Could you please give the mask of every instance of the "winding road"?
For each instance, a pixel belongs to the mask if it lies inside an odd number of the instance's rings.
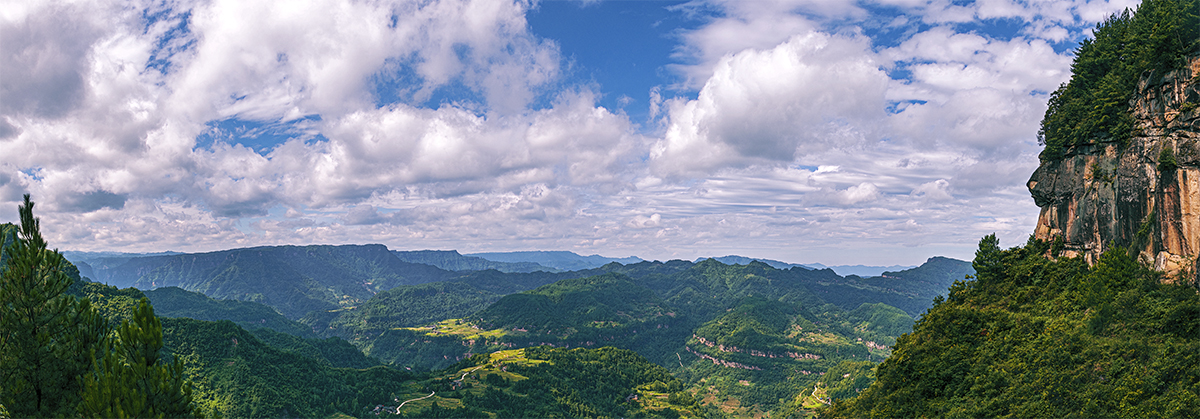
[[[410,399],[403,402],[396,408],[396,415],[400,414],[400,408],[402,408],[406,403],[414,401],[423,400],[432,397],[436,393],[431,391],[430,395],[418,398]]]

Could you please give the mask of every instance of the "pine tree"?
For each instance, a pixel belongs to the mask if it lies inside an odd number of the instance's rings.
[[[85,377],[81,411],[85,416],[114,418],[137,417],[190,417],[194,415],[190,385],[183,380],[182,366],[178,359],[169,364],[161,362],[162,332],[161,322],[154,314],[148,299],[142,298],[131,318],[122,322],[114,339],[105,343],[102,357],[97,361],[92,373]]]
[[[79,378],[89,370],[107,325],[85,299],[79,300],[64,293],[73,281],[65,272],[69,263],[56,251],[49,251],[39,229],[39,220],[32,215],[33,204],[25,194],[23,204],[19,206],[20,225],[17,229],[17,237],[3,248],[3,264],[0,268],[0,384],[0,402],[10,415],[17,417],[42,417],[73,416],[76,412],[81,382]]]

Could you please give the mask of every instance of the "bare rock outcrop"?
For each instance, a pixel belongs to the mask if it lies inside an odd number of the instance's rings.
[[[1114,246],[1137,250],[1142,260],[1167,274],[1167,281],[1200,284],[1200,105],[1200,57],[1192,56],[1187,67],[1162,74],[1144,73],[1130,104],[1137,128],[1131,140],[1123,147],[1113,141],[1074,147],[1059,161],[1043,161],[1026,184],[1041,210],[1034,236],[1043,240],[1062,239],[1064,256],[1082,255],[1089,263],[1094,263],[1102,252]]]

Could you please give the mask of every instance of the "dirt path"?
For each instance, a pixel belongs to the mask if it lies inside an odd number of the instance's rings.
[[[434,396],[435,392],[431,392],[431,394],[423,397],[411,399],[405,401],[400,404],[396,409],[396,414],[400,414],[400,408],[402,408],[406,403],[414,401],[423,400],[431,397]]]

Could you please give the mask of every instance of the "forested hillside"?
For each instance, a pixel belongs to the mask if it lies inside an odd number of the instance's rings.
[[[143,291],[144,295],[150,299],[159,317],[183,317],[210,321],[229,320],[248,330],[265,328],[302,337],[316,337],[309,327],[285,317],[269,306],[256,302],[233,300],[217,300],[200,293],[187,291],[177,287],[166,287]]]
[[[875,384],[856,398],[836,405],[822,415],[831,417],[1010,416],[1025,417],[1200,417],[1200,296],[1192,287],[1159,283],[1159,274],[1144,267],[1122,250],[1110,251],[1091,269],[1079,258],[1052,260],[1045,256],[1052,244],[1032,240],[1024,246],[1001,251],[993,235],[982,239],[975,263],[977,278],[959,283],[915,324],[913,333],[900,338],[891,357],[878,367]]]
[[[191,291],[197,291],[214,298],[255,301],[270,305],[289,318],[297,319],[314,310],[329,310],[352,305],[368,299],[377,292],[400,286],[444,280],[455,274],[428,265],[407,263],[398,259],[382,245],[346,246],[281,246],[238,249],[215,252],[133,258],[121,265],[105,272],[106,282],[120,287],[133,286],[142,289],[176,286]]]
[[[359,335],[377,335],[383,331],[396,328],[418,326],[452,318],[459,318],[475,313],[501,298],[500,294],[481,290],[464,283],[437,282],[419,285],[403,286],[381,292],[369,300],[351,308],[308,313],[300,322],[326,336],[337,336],[352,339]]]

